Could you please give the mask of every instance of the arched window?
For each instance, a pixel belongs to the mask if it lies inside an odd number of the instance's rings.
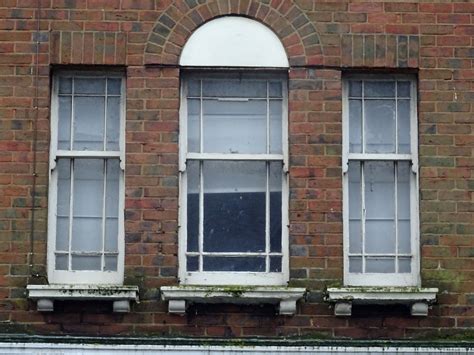
[[[182,85],[180,152],[181,190],[180,213],[180,281],[184,284],[207,285],[284,285],[288,280],[288,240],[287,123],[287,56],[279,39],[271,30],[259,22],[242,17],[228,16],[211,21],[201,27],[191,36],[183,49],[179,64],[183,67]]]

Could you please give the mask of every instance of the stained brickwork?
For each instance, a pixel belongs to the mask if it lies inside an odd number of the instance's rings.
[[[474,323],[474,221],[473,217],[474,165],[474,4],[469,2],[329,1],[171,0],[43,0],[39,1],[23,0],[3,0],[0,4],[0,314],[1,332],[84,335],[166,335],[228,337],[292,335],[296,336],[406,339],[472,334]],[[272,306],[201,305],[192,307],[185,317],[167,314],[167,304],[159,300],[159,286],[177,284],[178,151],[180,70],[177,65],[181,49],[193,31],[209,19],[228,14],[243,15],[264,23],[280,37],[289,57],[290,232],[290,285],[307,287],[310,291],[308,299],[300,304],[295,317],[277,316]],[[341,167],[342,123],[341,77],[345,71],[371,70],[417,74],[419,101],[420,210],[422,286],[439,288],[438,301],[426,318],[411,318],[404,307],[358,307],[351,318],[335,318],[329,305],[323,302],[324,288],[342,284],[342,190]],[[24,287],[29,283],[46,283],[48,160],[50,128],[50,79],[55,67],[97,67],[101,65],[126,69],[126,187],[125,226],[126,238],[125,283],[140,286],[140,304],[135,304],[128,315],[113,314],[109,303],[58,302],[54,314],[38,314],[35,303],[27,300]]]

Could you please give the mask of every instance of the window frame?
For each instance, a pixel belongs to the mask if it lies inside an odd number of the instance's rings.
[[[87,284],[92,285],[99,284],[122,285],[124,278],[124,256],[125,252],[124,229],[125,183],[125,144],[126,78],[123,70],[71,70],[61,69],[54,72],[52,76],[51,109],[49,167],[48,230],[47,257],[48,280],[50,284]],[[57,158],[80,158],[101,159],[105,161],[110,158],[119,160],[119,186],[118,209],[117,258],[117,271],[81,270],[56,270],[55,264],[56,260],[56,234],[57,212],[58,177]],[[86,151],[62,150],[58,149],[59,119],[59,79],[62,77],[99,78],[108,78],[121,79],[120,91],[119,146],[119,151],[95,150]],[[104,129],[105,137],[108,132]],[[71,122],[71,131],[73,126]]]
[[[288,218],[289,194],[288,167],[288,77],[287,70],[264,70],[252,68],[233,68],[228,70],[220,68],[207,70],[183,70],[180,79],[180,107],[179,111],[180,121],[179,146],[179,246],[179,280],[182,285],[210,285],[215,286],[226,285],[273,286],[286,285],[289,280],[289,222]],[[282,249],[282,259],[281,272],[257,272],[199,271],[187,272],[187,183],[186,164],[187,160],[208,161],[216,160],[223,161],[262,161],[266,162],[281,161],[283,166],[282,177],[282,233],[281,237]],[[187,84],[190,79],[197,77],[201,78],[211,77],[217,73],[241,72],[247,74],[257,74],[263,78],[278,77],[282,82],[282,154],[244,154],[222,153],[188,153],[187,124],[188,117],[187,104]]]
[[[418,134],[417,103],[417,81],[415,75],[399,74],[382,74],[349,74],[343,76],[342,96],[343,100],[343,135],[342,158],[343,198],[343,246],[344,260],[343,264],[344,274],[344,285],[349,286],[421,286],[420,269],[419,213]],[[349,247],[350,243],[349,226],[349,177],[348,170],[350,161],[366,162],[371,161],[387,161],[391,162],[406,161],[410,162],[410,235],[411,257],[411,273],[369,273],[365,272],[359,273],[349,272]],[[349,84],[350,80],[383,81],[410,81],[410,154],[386,153],[350,153],[349,110]],[[364,116],[361,120],[362,130],[360,134],[364,135]],[[396,137],[398,137],[397,123],[394,128]],[[364,260],[364,245],[362,241],[362,257]],[[399,139],[395,138],[395,148]]]

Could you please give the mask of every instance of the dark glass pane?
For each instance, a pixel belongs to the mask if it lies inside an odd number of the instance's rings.
[[[270,272],[281,272],[282,270],[282,258],[279,256],[271,256],[270,259]]]
[[[282,245],[281,241],[282,229],[282,180],[283,168],[281,162],[270,162],[270,169],[269,179],[270,191],[270,248],[271,252],[281,252]]]
[[[204,256],[204,271],[242,271],[265,272],[265,257],[218,257]],[[232,280],[229,280],[229,283],[232,283]]]
[[[349,84],[349,96],[352,97],[361,97],[362,95],[362,86],[361,81],[350,81]]]
[[[199,187],[200,183],[199,174],[199,161],[188,161],[187,164],[187,230],[187,251],[198,251],[199,222]]]
[[[364,84],[365,97],[395,97],[395,81],[365,81]]]
[[[397,85],[398,97],[401,98],[399,97],[409,98],[410,96],[410,82],[406,81],[399,81]]]
[[[385,258],[366,258],[366,268],[365,272],[370,273],[395,273],[395,258],[393,257],[389,257]]]
[[[188,256],[187,259],[187,271],[198,271],[199,269],[199,257],[197,256]]]
[[[108,81],[108,87],[107,87],[109,96],[110,95],[120,95],[121,91],[121,79],[119,78],[109,78]]]
[[[85,256],[73,255],[71,261],[72,265],[72,270],[91,270],[100,271],[101,269],[101,257],[99,256]]]
[[[265,250],[265,201],[266,179],[266,162],[260,162],[216,161],[204,162],[204,251],[215,252],[256,252]]]

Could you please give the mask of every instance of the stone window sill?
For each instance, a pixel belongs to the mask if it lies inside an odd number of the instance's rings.
[[[37,310],[41,312],[50,312],[54,311],[54,301],[57,300],[108,300],[113,302],[113,311],[119,313],[128,313],[130,310],[130,301],[138,302],[138,286],[108,285],[76,285],[52,284],[50,285],[27,285],[28,298],[37,301]]]
[[[338,288],[328,288],[326,294],[326,301],[335,303],[334,311],[336,316],[350,316],[352,311],[352,304],[405,304],[411,306],[411,316],[427,316],[429,306],[436,301],[437,288],[400,287],[342,287]]]
[[[294,315],[296,311],[296,305],[297,301],[305,296],[306,289],[302,288],[276,287],[256,287],[234,286],[218,286],[214,287],[210,286],[169,286],[165,287],[161,287],[161,295],[162,299],[169,302],[169,312],[181,314],[185,313],[187,306],[192,303],[222,303],[245,304],[273,304],[277,306],[280,315]]]

